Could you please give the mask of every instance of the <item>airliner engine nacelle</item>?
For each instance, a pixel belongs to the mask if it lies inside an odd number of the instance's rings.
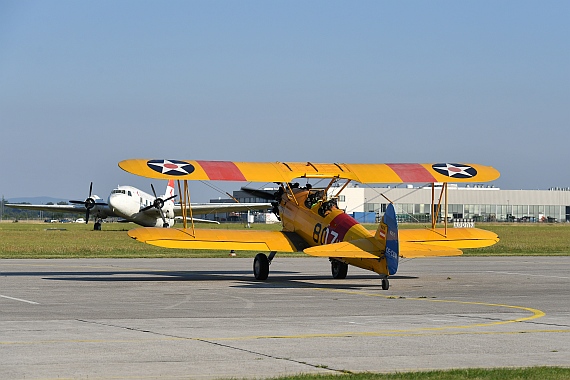
[[[162,228],[164,227],[164,223],[161,217],[155,220],[157,221],[153,227],[158,227]],[[166,221],[169,227],[170,227],[174,226],[175,222],[175,219],[173,218],[165,218]]]

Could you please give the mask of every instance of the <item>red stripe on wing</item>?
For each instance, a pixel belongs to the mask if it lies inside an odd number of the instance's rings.
[[[426,182],[430,183],[437,182],[431,173],[423,166],[419,164],[386,164],[401,178],[402,182]]]
[[[217,180],[240,181],[246,181],[246,179],[235,163],[228,161],[197,161],[201,166],[208,176],[210,180]]]

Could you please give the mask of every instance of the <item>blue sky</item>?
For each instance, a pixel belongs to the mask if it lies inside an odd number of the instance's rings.
[[[133,176],[117,168],[118,161],[129,158],[199,159],[245,161],[379,162],[470,162],[495,166],[502,175],[493,185],[508,189],[545,189],[555,186],[570,186],[566,165],[570,157],[570,2],[548,1],[53,1],[0,0],[0,157],[3,163],[0,179],[0,194],[6,197],[43,196],[74,199],[86,197],[91,180],[97,194],[104,197],[118,184],[130,184],[149,190],[151,180]],[[196,202],[223,196],[201,183],[192,184]],[[215,184],[233,190],[240,184]]]

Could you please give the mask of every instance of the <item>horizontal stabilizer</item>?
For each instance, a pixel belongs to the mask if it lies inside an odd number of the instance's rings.
[[[346,242],[342,242],[317,246],[305,249],[304,253],[313,256],[324,257],[347,258],[373,258],[377,259],[382,253],[379,248],[376,239],[370,237]]]
[[[493,232],[476,228],[448,228],[446,232],[442,227],[435,229],[400,229],[399,234],[401,242],[411,242],[436,245],[461,249],[468,248],[478,248],[490,246],[499,241],[498,235]]]
[[[128,231],[129,236],[141,242],[157,246],[168,248],[191,249],[232,250],[250,250],[265,251],[288,252],[299,252],[309,246],[295,233],[275,231],[269,231],[199,229],[194,230],[188,229],[147,227],[134,229]]]

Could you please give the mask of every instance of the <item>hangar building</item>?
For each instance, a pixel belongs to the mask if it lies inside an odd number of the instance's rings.
[[[536,222],[540,221],[555,222],[570,222],[570,188],[552,188],[548,190],[503,190],[490,186],[480,185],[460,187],[455,184],[448,184],[448,218],[459,219],[471,219],[477,222]],[[378,221],[390,200],[395,204],[399,221],[414,222],[427,222],[431,220],[430,214],[432,186],[420,187],[413,187],[412,185],[379,187],[371,187],[353,184],[343,190],[339,198],[338,207],[349,213],[374,213]],[[242,191],[235,191],[234,196],[241,202],[267,202]],[[436,184],[435,192],[436,204],[441,190],[441,186]],[[331,188],[333,195],[336,188]]]

